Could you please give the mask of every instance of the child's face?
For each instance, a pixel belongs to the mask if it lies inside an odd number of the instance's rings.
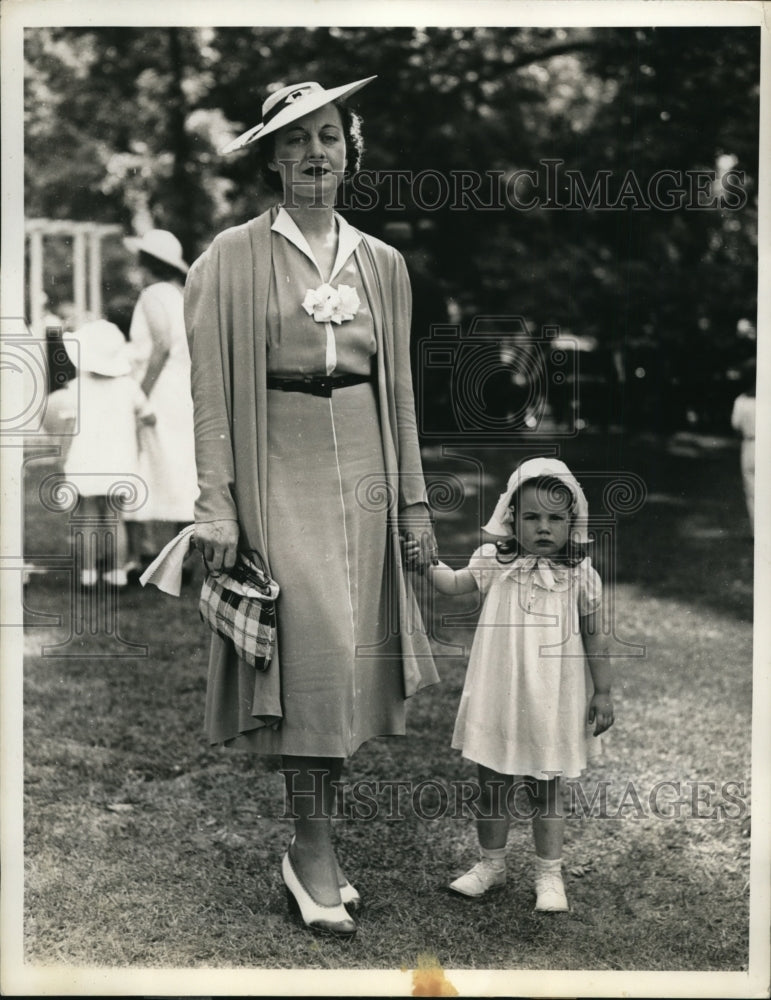
[[[564,489],[554,490],[527,483],[518,493],[515,499],[515,533],[521,547],[530,554],[547,556],[556,554],[564,548],[569,540],[570,526],[570,497]]]

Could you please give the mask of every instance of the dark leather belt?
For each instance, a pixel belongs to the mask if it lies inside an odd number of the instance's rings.
[[[269,375],[267,377],[267,388],[291,392],[302,392],[325,397],[331,397],[333,390],[365,383],[371,381],[371,375],[349,374],[322,376],[308,376],[301,378],[287,378]]]

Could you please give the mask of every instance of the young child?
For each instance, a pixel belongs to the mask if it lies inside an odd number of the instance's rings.
[[[477,764],[481,794],[477,824],[481,860],[449,886],[452,891],[468,897],[479,897],[506,884],[506,848],[515,776],[524,776],[533,809],[536,911],[564,911],[569,908],[560,871],[565,819],[561,810],[560,776],[577,777],[586,765],[591,723],[595,737],[613,725],[609,661],[597,618],[601,600],[601,580],[582,549],[587,541],[588,508],[582,489],[563,462],[548,457],[524,461],[512,475],[485,530],[503,540],[483,545],[473,553],[468,567],[454,571],[441,562],[428,569],[434,587],[445,595],[480,591],[484,596],[451,745]],[[417,553],[417,543],[409,538],[405,548],[408,563]]]
[[[108,503],[108,498],[121,482],[132,482],[128,477],[137,475],[137,422],[152,425],[155,420],[145,395],[131,375],[131,363],[127,344],[119,328],[106,320],[88,322],[66,338],[67,351],[79,374],[62,392],[69,392],[69,406],[74,417],[77,413],[77,429],[64,462],[64,472],[77,488],[79,495],[78,515],[90,521],[85,540],[80,582],[82,586],[93,587],[98,581],[98,547],[113,565],[104,574],[105,583],[120,588],[127,584],[125,530],[121,520]],[[101,546],[95,544],[96,536],[101,536]]]

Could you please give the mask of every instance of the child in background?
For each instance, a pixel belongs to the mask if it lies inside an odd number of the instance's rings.
[[[79,374],[62,392],[69,393],[69,407],[73,416],[77,415],[77,429],[64,462],[64,474],[77,488],[79,495],[78,515],[92,520],[92,531],[87,533],[81,572],[81,585],[93,587],[98,581],[98,554],[94,531],[102,535],[102,556],[112,557],[113,566],[104,573],[105,583],[122,588],[127,582],[124,566],[126,559],[125,528],[114,509],[108,505],[108,499],[121,484],[129,481],[131,490],[137,486],[127,477],[136,476],[138,459],[137,442],[138,422],[151,425],[155,419],[144,394],[132,376],[129,349],[119,328],[105,319],[84,324],[80,329],[66,338],[66,349]]]
[[[560,870],[565,822],[561,807],[560,776],[577,777],[586,766],[591,723],[595,737],[610,727],[614,721],[608,653],[598,622],[602,585],[586,554],[588,509],[583,491],[567,467],[556,459],[537,458],[526,461],[513,473],[485,530],[504,539],[483,545],[474,552],[467,567],[455,571],[440,562],[428,569],[434,588],[447,595],[479,591],[485,596],[472,648],[451,746],[477,763],[481,794],[477,824],[481,860],[449,886],[455,893],[476,898],[506,883],[506,845],[511,816],[505,804],[511,801],[514,776],[523,776],[534,810],[536,911],[563,911],[569,909]],[[408,562],[417,554],[417,542],[408,538],[405,550]]]

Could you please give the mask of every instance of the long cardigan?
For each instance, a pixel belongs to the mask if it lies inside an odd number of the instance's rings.
[[[240,528],[239,548],[258,550],[267,559],[270,518],[267,509],[267,302],[272,270],[271,227],[277,212],[273,208],[253,220],[222,232],[190,269],[185,290],[185,320],[191,356],[199,494],[195,511],[196,524],[225,518],[236,520]],[[403,571],[396,519],[399,510],[426,497],[417,433],[409,355],[411,293],[405,264],[399,252],[365,233],[354,252],[374,321],[377,345],[376,380],[389,509],[390,567],[386,572],[394,590],[388,605],[399,610],[394,630],[400,633],[405,698],[439,680],[410,578]],[[280,655],[265,673],[258,672],[237,658],[231,646],[214,635],[211,643],[205,726],[212,743],[226,742],[263,726],[279,726],[282,716]],[[291,587],[291,581],[279,581],[280,586]]]

